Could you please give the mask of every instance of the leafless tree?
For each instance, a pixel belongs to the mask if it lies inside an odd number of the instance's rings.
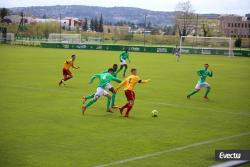
[[[196,15],[193,10],[192,5],[190,1],[185,1],[187,2],[179,2],[176,7],[176,14],[175,23],[178,33],[180,37],[183,36],[189,35],[193,31],[195,30],[196,22],[197,22]]]

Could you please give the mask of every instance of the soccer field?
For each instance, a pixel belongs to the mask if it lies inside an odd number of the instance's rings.
[[[229,58],[225,56],[183,55],[179,63],[175,61],[175,56],[168,54],[144,53],[130,52],[131,63],[128,68],[137,67],[139,76],[143,79],[151,79],[150,83],[137,85],[135,106],[130,113],[130,118],[121,117],[117,109],[113,114],[105,112],[106,101],[104,97],[88,109],[83,117],[81,113],[82,96],[96,91],[97,80],[90,86],[88,82],[92,74],[102,72],[114,63],[119,63],[119,52],[111,51],[96,51],[36,48],[5,45],[0,45],[0,58],[1,62],[0,71],[0,90],[1,94],[0,107],[0,166],[7,167],[90,167],[99,165],[129,167],[203,167],[221,163],[214,160],[214,149],[250,149],[250,93],[249,89],[250,81],[250,58],[238,57]],[[202,98],[204,94],[204,89],[187,101],[186,95],[193,90],[198,78],[196,70],[203,67],[204,62],[210,64],[210,69],[214,71],[214,76],[206,81],[213,87],[209,95],[210,100],[206,101]],[[66,86],[58,87],[58,82],[62,78],[61,73],[64,61],[73,53],[77,55],[75,64],[80,66],[80,70],[72,70],[74,78],[68,81]],[[127,101],[121,89],[117,95],[117,104],[122,105]],[[159,117],[155,118],[151,117],[151,112],[154,108],[159,111]]]

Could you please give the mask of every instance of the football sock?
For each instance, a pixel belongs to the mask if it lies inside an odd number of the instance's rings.
[[[113,93],[112,96],[111,106],[114,106],[115,102],[116,93]]]
[[[70,79],[72,77],[66,77],[62,80],[66,81]]]
[[[107,98],[107,105],[106,110],[108,111],[110,108],[111,98]]]
[[[95,98],[94,97],[94,95],[96,94],[92,94],[84,97],[87,99]]]
[[[124,68],[123,75],[125,75],[127,68]]]
[[[121,110],[123,110],[128,107],[129,103],[126,103],[125,105],[121,107]]]
[[[85,107],[83,108],[88,108],[90,106],[97,101],[94,99],[93,99],[91,100],[83,106]]]
[[[128,116],[131,109],[132,109],[133,105],[130,105],[127,107],[126,116]]]
[[[207,89],[205,93],[205,97],[209,94],[210,90],[211,89]]]
[[[195,90],[193,91],[189,94],[187,95],[190,96],[196,94],[198,92]]]
[[[120,67],[117,71],[118,74],[122,69],[122,66],[120,66]]]

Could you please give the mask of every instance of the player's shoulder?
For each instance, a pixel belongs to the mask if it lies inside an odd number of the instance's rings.
[[[136,75],[130,75],[130,78],[136,80],[140,79],[140,77]]]
[[[73,61],[72,58],[70,58],[65,61],[67,62],[72,62]]]

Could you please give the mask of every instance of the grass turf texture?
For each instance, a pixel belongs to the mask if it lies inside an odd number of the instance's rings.
[[[143,85],[138,85],[136,89],[136,103],[131,112],[131,117],[127,119],[121,117],[117,109],[114,114],[105,113],[106,99],[102,98],[85,112],[85,116],[81,116],[81,97],[90,93],[95,92],[97,84],[89,85],[87,83],[91,75],[102,71],[112,66],[113,63],[118,63],[118,52],[51,49],[36,48],[4,45],[0,45],[0,57],[1,61],[0,72],[0,90],[1,94],[0,107],[0,165],[7,167],[57,167],[78,167],[93,166],[130,158],[199,142],[250,132],[250,112],[249,81],[250,59],[237,57],[231,58],[220,56],[199,56],[183,55],[180,62],[175,62],[175,56],[168,54],[144,53],[130,52],[131,62],[128,67],[137,67],[140,76],[146,79],[150,78],[153,82]],[[117,166],[166,166],[170,167],[183,166],[197,167],[213,165],[219,163],[214,160],[214,149],[250,149],[250,135],[187,149],[185,150],[167,153],[157,156],[129,162]],[[205,63],[209,63],[214,73],[214,77],[207,80],[213,88],[209,95],[210,101],[202,100],[204,90],[191,97],[191,100],[187,100],[186,96],[194,87],[198,78],[195,71]],[[72,70],[74,77],[63,87],[58,87],[58,83],[61,78],[62,63],[73,53],[77,54],[76,65],[80,66],[81,70]],[[125,101],[123,91],[119,91],[117,97],[117,104],[122,105]],[[152,117],[151,112],[154,108],[160,112],[157,118]]]

